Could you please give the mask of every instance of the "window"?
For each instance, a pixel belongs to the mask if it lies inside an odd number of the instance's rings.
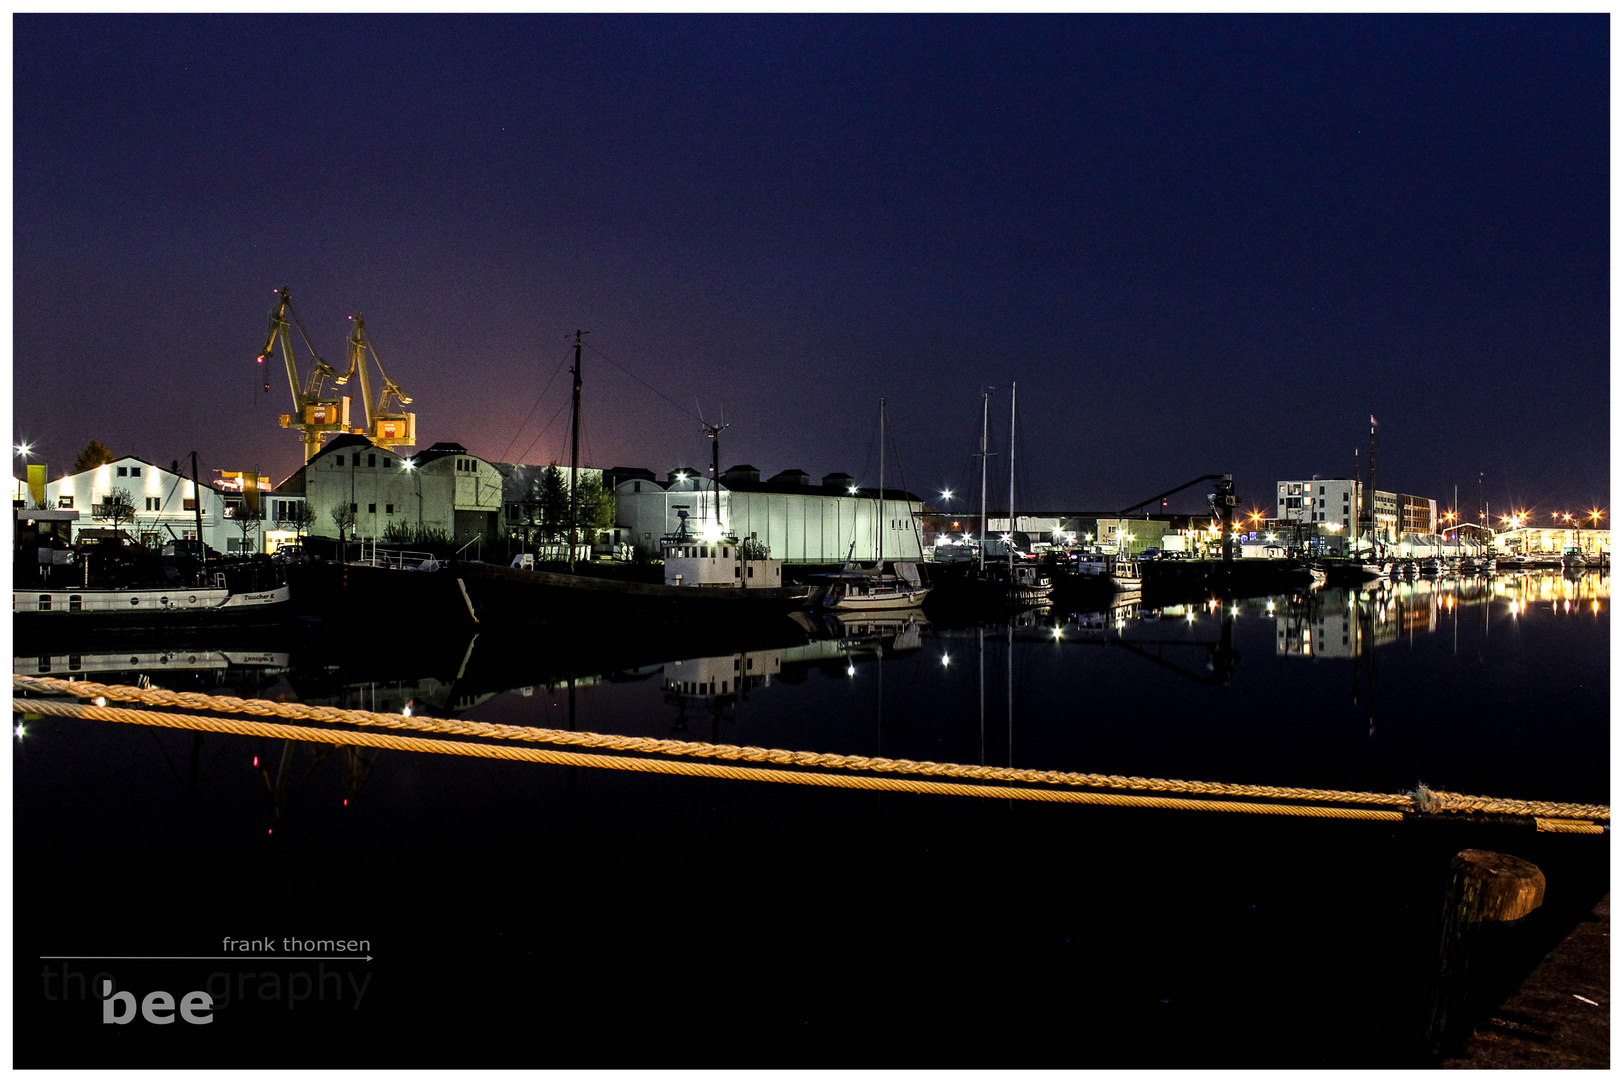
[[[358,512],[358,504],[351,502],[349,505],[350,514]]]
[[[368,513],[369,513],[374,515],[377,511],[377,504],[373,503],[368,504]]]
[[[74,505],[74,496],[60,496],[58,500],[58,509],[72,509]]]
[[[186,511],[195,511],[197,506],[196,499],[194,498],[188,498],[183,500],[183,509]]]
[[[128,477],[128,471],[127,467],[121,467],[116,468],[116,475],[119,477]]]
[[[1325,486],[1319,486],[1318,490],[1318,494],[1325,494]]]
[[[336,467],[342,467],[344,464],[344,455],[335,455],[334,462]]]
[[[386,504],[386,513],[390,515],[394,514],[394,504]]]
[[[147,511],[152,512],[160,511],[161,506],[161,502],[159,498],[153,497],[146,497],[145,502]]]
[[[367,467],[376,467],[376,454],[371,454],[367,456]]]
[[[636,494],[641,492],[641,481],[635,481],[633,489]]]
[[[394,459],[390,457],[385,457],[383,460],[383,467],[393,467],[394,463]]]
[[[50,594],[38,594],[37,610],[46,611],[51,610],[52,598]]]
[[[130,467],[129,473],[131,477],[137,477],[141,476],[141,467]]]

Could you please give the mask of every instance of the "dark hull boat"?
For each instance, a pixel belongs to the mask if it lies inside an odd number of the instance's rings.
[[[770,621],[782,619],[805,606],[809,589],[804,586],[737,588],[659,584],[594,576],[516,569],[481,563],[460,563],[447,566],[442,572],[451,575],[462,592],[471,615],[478,623],[573,627],[608,624],[630,628],[647,624],[704,624]]]

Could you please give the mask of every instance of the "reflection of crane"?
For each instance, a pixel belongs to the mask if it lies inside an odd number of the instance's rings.
[[[338,374],[316,351],[291,305],[288,288],[277,289],[278,301],[271,313],[266,343],[257,359],[262,365],[272,354],[279,338],[290,383],[294,412],[280,416],[281,426],[301,431],[306,462],[318,453],[324,436],[349,433],[349,397],[321,397],[326,378],[342,383]],[[315,363],[307,379],[301,386],[296,362],[290,341],[289,320],[297,327]]]
[[[334,380],[336,384],[343,385],[359,371],[366,432],[373,443],[380,446],[415,445],[415,414],[402,411],[412,401],[387,374],[366,333],[363,316],[358,313],[351,317],[354,327],[348,340],[350,361],[349,371]],[[366,356],[368,352],[377,366],[384,385],[376,400],[372,398]],[[387,407],[390,396],[397,400],[400,411],[389,413]]]

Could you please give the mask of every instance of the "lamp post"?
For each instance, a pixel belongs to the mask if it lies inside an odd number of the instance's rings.
[[[405,458],[401,463],[403,468],[411,474],[415,481],[416,495],[419,504],[418,521],[418,527],[416,531],[416,541],[421,542],[423,527],[423,506],[420,475],[413,459]]]

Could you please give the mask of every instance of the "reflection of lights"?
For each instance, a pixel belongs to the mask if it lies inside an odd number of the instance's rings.
[[[1600,602],[1596,599],[1591,600],[1591,609],[1594,614],[1600,612]]]
[[[1054,627],[1052,631],[1052,636],[1055,641],[1061,639],[1062,633],[1062,627]]]
[[[942,667],[948,667],[950,663],[950,657],[948,654],[941,657],[941,663]]]
[[[847,676],[853,677],[855,673],[855,667],[852,662],[847,669]]]

